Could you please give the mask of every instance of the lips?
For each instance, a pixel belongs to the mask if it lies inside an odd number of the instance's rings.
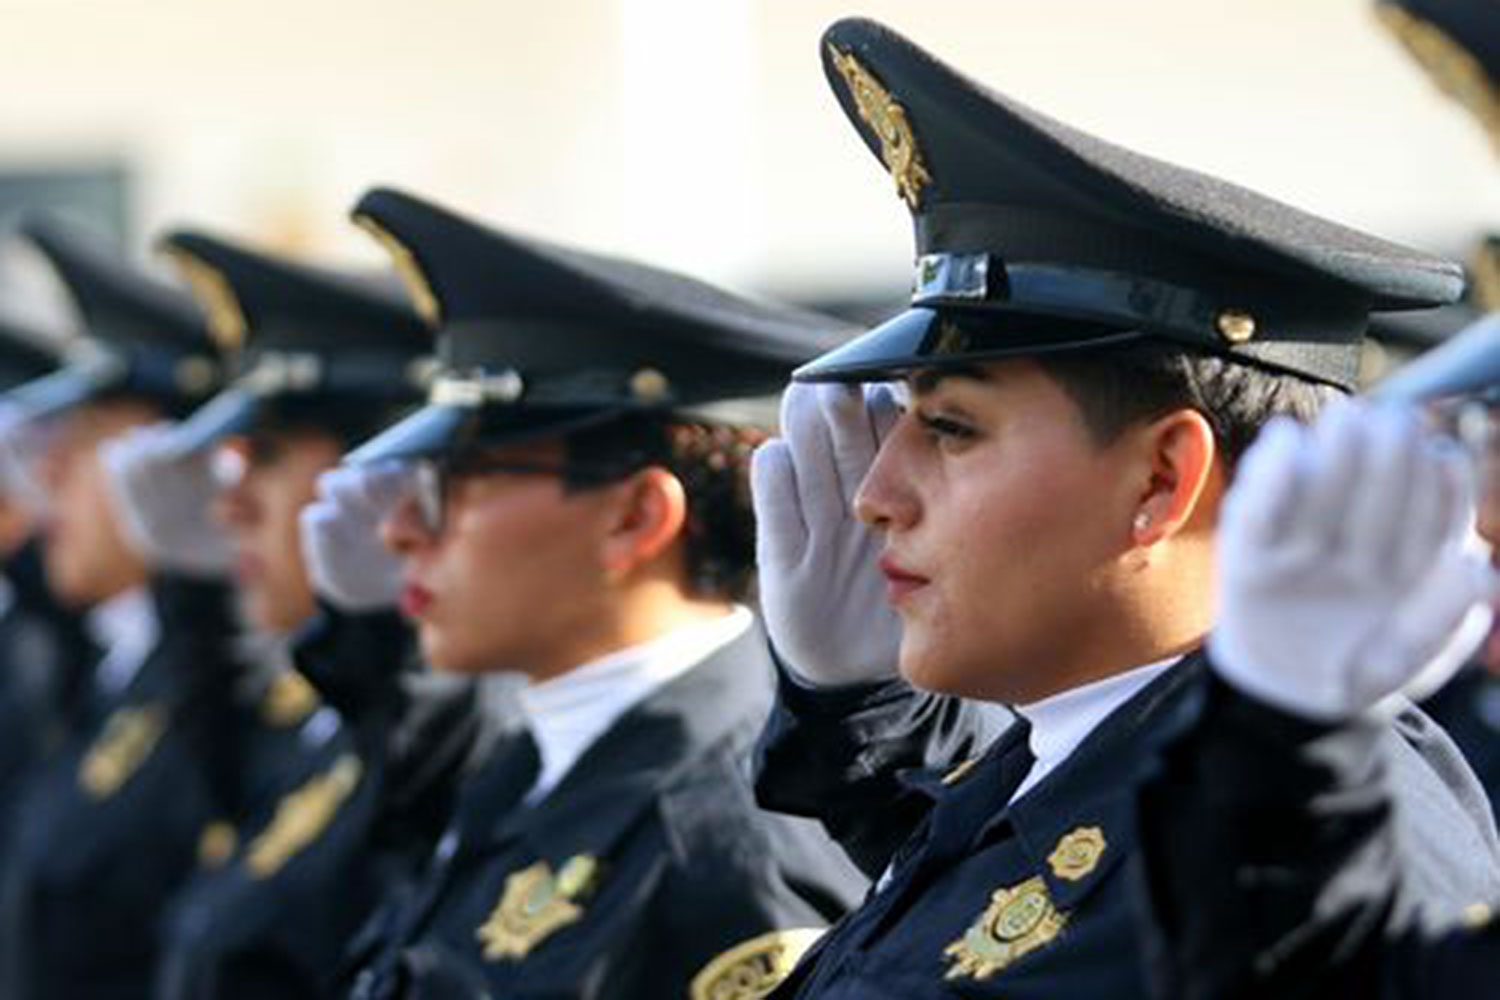
[[[420,585],[413,583],[407,583],[402,589],[400,596],[400,608],[403,614],[409,618],[420,618],[433,602],[433,593]]]
[[[926,586],[931,581],[927,578],[903,568],[892,556],[884,556],[879,563],[879,567],[887,582],[887,597],[891,604],[898,605]]]

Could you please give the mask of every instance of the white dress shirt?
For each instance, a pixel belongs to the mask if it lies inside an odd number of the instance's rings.
[[[96,683],[103,694],[113,696],[123,692],[137,674],[159,639],[160,625],[150,593],[145,587],[137,587],[102,602],[90,610],[85,617],[85,628],[91,639],[104,651],[95,669]]]
[[[681,628],[649,642],[611,653],[556,677],[520,688],[515,694],[527,726],[536,743],[541,763],[539,778],[524,800],[529,806],[541,800],[555,788],[592,744],[633,706],[747,632],[754,618],[748,609],[738,605],[729,615]]]

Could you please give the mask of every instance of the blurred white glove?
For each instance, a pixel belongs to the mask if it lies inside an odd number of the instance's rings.
[[[37,468],[55,426],[49,419],[28,419],[18,405],[0,403],[0,491],[6,499],[36,511],[44,510],[47,501],[45,489],[37,478]]]
[[[1226,680],[1249,695],[1294,714],[1322,721],[1342,720],[1366,711],[1419,676],[1431,685],[1434,671],[1452,673],[1483,639],[1490,617],[1487,600],[1493,588],[1485,547],[1473,530],[1474,474],[1464,453],[1425,434],[1412,414],[1386,406],[1339,401],[1308,428],[1283,419],[1270,423],[1244,458],[1224,505],[1219,537],[1220,606],[1218,624],[1207,643],[1212,663]]]
[[[837,686],[880,680],[897,676],[901,632],[899,619],[887,601],[885,580],[878,567],[882,539],[854,516],[853,503],[861,483],[898,412],[889,388],[792,384],[782,402],[781,437],[764,443],[752,457],[752,491],[757,524],[757,553],[762,611],[769,636],[782,662],[801,678],[817,686]]]
[[[217,491],[208,451],[183,452],[171,442],[172,423],[164,422],[132,429],[102,443],[99,450],[115,506],[127,540],[152,568],[198,575],[221,576],[229,572],[234,556],[229,536],[214,522],[209,509]]]
[[[402,584],[400,559],[383,546],[379,532],[380,522],[412,488],[413,473],[409,464],[394,460],[363,465],[337,467],[319,475],[316,501],[304,507],[300,515],[302,550],[314,591],[342,610],[358,613],[397,605]]]

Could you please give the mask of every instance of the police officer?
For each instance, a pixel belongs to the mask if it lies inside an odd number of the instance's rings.
[[[442,738],[411,747],[405,719],[427,700],[403,684],[414,666],[412,634],[396,613],[393,589],[354,613],[318,606],[301,545],[298,517],[314,498],[316,480],[351,443],[391,421],[419,400],[431,339],[392,275],[347,274],[276,256],[204,232],[185,230],[167,234],[161,247],[182,268],[220,341],[232,344],[235,376],[229,387],[180,425],[137,443],[152,458],[137,462],[132,483],[141,506],[172,518],[151,531],[165,545],[184,515],[160,491],[175,475],[207,478],[211,451],[232,468],[215,498],[216,512],[233,541],[239,599],[246,622],[285,651],[296,635],[298,671],[283,664],[272,679],[266,710],[295,723],[296,744],[288,747],[273,723],[250,733],[242,765],[266,785],[255,797],[267,806],[218,827],[219,846],[174,900],[167,916],[155,996],[160,999],[322,997],[350,936],[389,887],[430,851],[448,804],[441,796],[467,751],[462,713]],[[424,786],[400,781],[394,747],[420,755]],[[374,535],[345,544],[379,547]]]
[[[1473,998],[1492,995],[1500,966],[1500,925],[1493,922],[1494,891],[1478,886],[1460,925],[1421,919],[1424,857],[1396,829],[1404,791],[1384,766],[1378,738],[1397,691],[1440,683],[1490,625],[1495,578],[1483,546],[1473,545],[1473,470],[1456,449],[1438,447],[1414,417],[1366,405],[1328,414],[1312,429],[1275,426],[1256,443],[1226,504],[1220,539],[1224,612],[1210,644],[1214,670],[1199,714],[1181,717],[1139,796],[1148,949],[1156,960],[1158,996],[1166,998],[1363,996]],[[1500,385],[1500,319],[1491,318],[1381,384],[1376,394],[1390,400],[1460,402]],[[1462,420],[1461,435],[1486,449],[1490,419],[1482,406]],[[1299,626],[1312,615],[1320,629]]]
[[[14,390],[6,400],[49,428],[38,475],[48,494],[42,550],[48,584],[62,603],[88,611],[104,652],[94,669],[83,726],[12,802],[13,829],[0,890],[0,993],[12,997],[145,997],[157,949],[156,920],[167,897],[193,868],[202,828],[215,816],[232,810],[217,736],[232,720],[231,691],[238,669],[231,647],[235,631],[227,586],[214,575],[152,569],[136,545],[101,454],[101,444],[126,430],[182,413],[212,392],[218,381],[217,354],[187,295],[120,263],[81,233],[54,220],[32,219],[21,230],[52,264],[77,306],[82,329],[59,371]]]
[[[1456,266],[1378,241],[1224,183],[1106,144],[970,81],[883,26],[857,19],[836,23],[823,38],[824,65],[841,104],[915,216],[918,259],[913,308],[800,370],[786,396],[783,437],[758,453],[754,472],[767,629],[785,668],[756,786],[764,804],[823,819],[880,879],[878,891],[820,942],[772,997],[1135,997],[1148,995],[1127,873],[1137,851],[1128,786],[1166,719],[1190,708],[1204,681],[1203,638],[1214,621],[1212,552],[1218,505],[1240,453],[1271,415],[1307,418],[1352,382],[1368,313],[1451,301],[1462,287]],[[1421,884],[1431,910],[1450,915],[1496,879],[1494,833],[1452,745],[1440,735],[1385,727],[1378,737],[1382,763],[1400,777],[1402,833],[1428,853]],[[975,757],[945,772],[933,767],[981,727],[958,698],[1013,705],[1019,721]],[[897,397],[840,385],[900,380]]]
[[[440,367],[426,406],[350,456],[355,465],[399,458],[410,468],[414,493],[390,510],[381,531],[404,565],[403,607],[416,622],[424,655],[436,670],[459,674],[522,673],[523,733],[496,746],[462,790],[454,817],[415,896],[387,909],[366,933],[352,995],[363,998],[553,995],[581,998],[750,997],[772,985],[812,938],[855,900],[864,883],[816,827],[756,811],[748,786],[748,755],[769,704],[771,673],[753,614],[743,606],[752,575],[752,528],[745,478],[761,398],[839,331],[825,318],[749,302],[678,275],[495,230],[403,193],[378,189],[360,200],[354,218],[388,247],[408,276],[416,301],[438,325]]]

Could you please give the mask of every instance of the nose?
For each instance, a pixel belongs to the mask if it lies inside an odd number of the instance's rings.
[[[429,530],[421,513],[419,502],[414,494],[407,492],[392,508],[379,524],[381,543],[392,553],[403,558],[411,556],[421,548],[431,545],[434,540],[433,533]]]
[[[914,417],[908,413],[903,413],[885,437],[855,496],[854,512],[857,517],[874,529],[882,531],[909,529],[917,523],[921,511],[913,486],[912,470],[913,448],[919,441],[921,431]]]

